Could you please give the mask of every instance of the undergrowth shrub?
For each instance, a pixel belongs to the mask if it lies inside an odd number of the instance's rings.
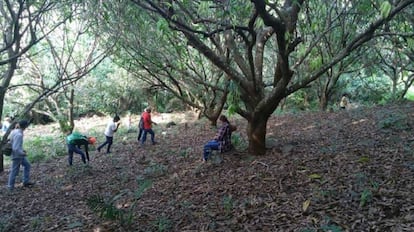
[[[13,216],[11,215],[2,215],[0,218],[0,232],[3,232],[10,231],[13,223],[12,222]]]
[[[410,130],[411,128],[408,122],[408,116],[404,114],[401,112],[394,112],[387,115],[384,115],[384,116],[380,122],[379,120],[379,127],[382,129],[387,129],[406,130]]]
[[[157,231],[162,232],[167,231],[171,231],[172,227],[172,225],[171,220],[164,216],[160,216],[152,223],[157,229]]]
[[[30,137],[24,141],[24,146],[28,153],[28,158],[30,162],[37,162],[48,159],[55,156],[62,156],[66,155],[66,147],[63,139],[57,139],[53,136],[33,136],[35,137]]]
[[[166,174],[167,168],[165,165],[156,163],[152,163],[152,164],[145,168],[144,171],[145,175],[149,177],[157,177],[162,176]]]
[[[243,138],[239,132],[234,132],[236,133],[232,133],[231,140],[234,147],[238,150],[243,150],[247,149],[248,145],[248,144],[244,138]]]
[[[135,191],[133,195],[129,189],[123,190],[117,194],[113,196],[105,197],[102,195],[97,194],[87,198],[87,203],[88,207],[100,217],[104,219],[114,220],[119,222],[122,226],[128,226],[132,224],[134,217],[133,215],[135,207],[137,203],[141,198],[142,194],[148,189],[152,187],[153,183],[151,179],[145,179],[141,177],[138,177],[137,180],[139,187]],[[124,198],[133,196],[132,202],[129,208],[119,208],[116,206],[118,201],[125,200]]]

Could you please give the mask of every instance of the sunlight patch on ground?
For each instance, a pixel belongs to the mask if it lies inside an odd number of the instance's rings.
[[[359,124],[369,120],[365,119],[360,119],[360,120],[352,122],[353,125]]]
[[[108,122],[112,120],[112,117],[107,116],[103,117],[94,116],[92,117],[86,117],[75,120],[75,130],[81,133],[89,134],[92,131],[101,131],[103,132]],[[152,116],[152,120],[158,124],[162,124],[172,122],[179,124],[184,123],[194,122],[198,120],[196,114],[189,112],[183,112],[181,113],[154,113]],[[25,131],[26,136],[33,136],[62,135],[60,131],[58,123],[51,123],[47,125],[34,125],[30,126],[26,132]],[[121,127],[131,128],[135,128],[138,126],[140,115],[131,115],[130,119],[126,116],[121,118]]]

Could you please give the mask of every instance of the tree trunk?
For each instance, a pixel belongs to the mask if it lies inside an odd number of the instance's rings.
[[[255,115],[257,116],[253,116],[252,120],[248,121],[247,133],[249,141],[249,144],[248,149],[250,154],[255,155],[264,155],[266,152],[266,146],[265,142],[266,134],[266,129],[268,118],[267,118],[263,116],[259,116]]]
[[[1,101],[0,108],[0,118],[2,118],[2,114],[4,105],[4,101],[8,86],[10,85],[10,82],[12,78],[17,67],[17,58],[13,58],[8,65],[7,70],[3,75],[0,90],[0,103]],[[0,155],[0,172],[1,174],[4,170],[4,159],[3,155]],[[6,133],[2,139],[0,149],[6,142],[8,134]],[[9,57],[13,57],[13,52],[9,48]],[[10,132],[10,127],[9,130]]]
[[[328,98],[327,93],[324,92],[323,94],[322,92],[319,100],[319,107],[321,111],[325,111],[327,110],[328,102]]]

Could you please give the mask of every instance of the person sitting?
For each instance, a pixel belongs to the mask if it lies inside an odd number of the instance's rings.
[[[83,163],[86,164],[86,159],[89,163],[90,158],[89,160],[88,146],[89,144],[93,144],[97,141],[95,137],[88,137],[79,133],[80,132],[74,132],[70,134],[69,134],[66,139],[68,150],[68,162],[71,167],[72,165],[73,157],[73,153],[76,153],[80,155]],[[85,148],[85,153],[79,148],[83,144]],[[86,158],[85,155],[86,152]]]
[[[348,93],[347,95],[346,93],[342,95],[340,102],[340,104],[339,104],[341,109],[347,109],[349,105]]]
[[[218,131],[213,140],[208,141],[208,143],[204,145],[203,161],[206,162],[211,154],[212,150],[219,150],[221,153],[229,151],[233,149],[233,146],[231,142],[231,133],[237,129],[235,126],[231,125],[226,116],[222,115],[218,118],[222,124],[219,128]]]

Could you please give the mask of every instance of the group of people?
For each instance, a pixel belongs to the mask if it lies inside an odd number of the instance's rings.
[[[68,149],[68,161],[70,166],[72,165],[73,155],[75,153],[79,154],[84,164],[89,163],[88,145],[96,143],[96,138],[92,137],[88,137],[77,132],[73,132],[67,136],[66,141]],[[142,114],[138,127],[139,130],[138,135],[138,141],[142,147],[146,141],[148,132],[151,136],[151,142],[154,146],[156,144],[155,139],[155,134],[152,128],[152,124],[157,125],[151,118],[151,108],[146,108]],[[119,127],[121,122],[120,118],[117,114],[107,125],[104,133],[105,137],[105,141],[96,148],[99,153],[106,145],[106,153],[109,154],[111,153],[111,147],[113,143],[113,138]],[[80,148],[80,146],[85,146],[85,153]]]
[[[9,190],[13,190],[15,185],[15,180],[21,165],[24,168],[22,181],[24,187],[31,187],[34,183],[30,181],[30,172],[31,166],[27,158],[27,154],[23,147],[23,138],[24,130],[29,126],[30,122],[26,120],[23,120],[15,124],[15,129],[11,132],[8,138],[12,146],[11,158],[12,162],[7,186]],[[226,116],[222,115],[219,118],[221,124],[215,137],[206,144],[205,144],[203,152],[203,161],[206,162],[211,155],[213,149],[222,152],[230,151],[233,147],[231,143],[231,134],[236,128],[235,126],[231,125]],[[71,167],[73,163],[73,154],[76,153],[80,155],[83,163],[86,164],[89,160],[88,145],[96,143],[96,138],[83,135],[78,132],[71,132],[66,136],[66,141],[68,152],[68,162]],[[146,108],[141,117],[138,127],[138,143],[142,146],[146,142],[147,134],[151,134],[151,143],[155,146],[155,134],[151,126],[156,124],[151,118],[151,108]],[[110,153],[114,135],[120,125],[120,116],[115,116],[107,125],[104,133],[106,141],[97,147],[98,153],[107,145],[106,153]],[[84,145],[84,151],[80,148]]]

